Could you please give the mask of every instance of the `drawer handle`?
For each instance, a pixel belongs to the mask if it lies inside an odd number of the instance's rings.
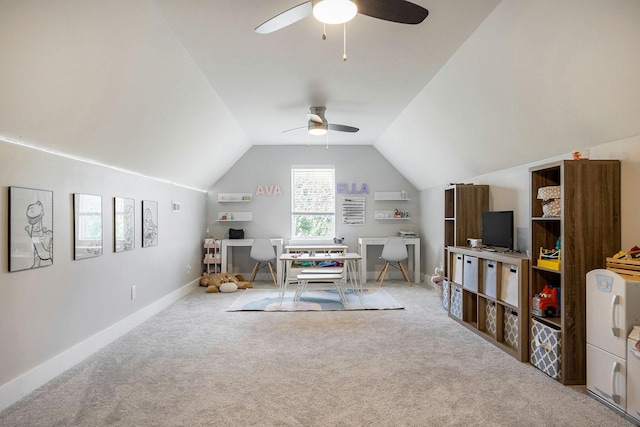
[[[612,296],[611,305],[611,330],[614,337],[618,337],[619,335],[618,330],[619,332],[619,328],[616,327],[616,306],[618,303],[618,299],[619,295],[614,295]]]
[[[612,399],[614,403],[619,404],[620,402],[620,397],[616,392],[616,383],[615,379],[616,377],[616,373],[618,370],[619,366],[619,362],[614,362],[612,363],[611,372],[611,381]]]
[[[632,347],[629,351],[635,358],[640,359],[640,352],[639,352],[633,348]]]
[[[544,342],[546,343],[542,343],[537,336],[534,340],[535,345],[539,348],[543,348],[549,352],[552,352],[553,350],[551,344]]]
[[[490,268],[494,268],[494,264],[487,264],[487,267]]]

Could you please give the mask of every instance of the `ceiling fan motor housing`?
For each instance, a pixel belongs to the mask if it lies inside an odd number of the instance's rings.
[[[310,117],[308,123],[308,130],[310,134],[315,135],[323,135],[327,133],[328,126],[328,122],[324,116],[325,110],[326,112],[326,107],[310,107]],[[320,121],[317,120],[320,119]]]

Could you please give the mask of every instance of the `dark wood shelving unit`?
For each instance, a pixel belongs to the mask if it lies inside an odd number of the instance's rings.
[[[592,269],[605,268],[606,258],[620,250],[620,160],[565,160],[530,168],[530,210],[531,254],[529,290],[529,300],[547,284],[560,288],[560,315],[555,318],[540,317],[530,314],[529,325],[535,320],[557,332],[560,338],[559,354],[560,370],[559,382],[568,385],[586,384],[586,273]],[[541,200],[537,199],[538,188],[559,185],[561,192],[561,212],[559,217],[544,217]],[[559,238],[561,244],[560,267],[558,271],[537,266],[538,254],[541,247],[547,249],[555,248]]]

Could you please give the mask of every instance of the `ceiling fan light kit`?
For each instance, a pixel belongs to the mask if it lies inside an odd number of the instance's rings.
[[[343,24],[353,19],[358,12],[358,9],[355,1],[349,0],[313,0],[312,3],[313,7],[312,8],[314,17],[319,21],[325,24]]]
[[[310,135],[317,136],[321,136],[326,134],[327,132],[327,127],[325,124],[321,123],[309,122],[308,128],[308,132]]]

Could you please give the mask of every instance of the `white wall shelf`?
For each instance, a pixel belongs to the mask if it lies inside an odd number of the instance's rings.
[[[408,216],[404,216],[396,217],[395,215],[395,211],[390,210],[388,211],[375,211],[374,214],[374,218],[378,220],[407,220],[412,219]]]
[[[379,201],[406,201],[410,200],[406,191],[394,191],[392,192],[374,192],[374,200]]]
[[[252,201],[252,193],[218,193],[217,201],[220,203],[247,203]]]
[[[231,222],[248,221],[252,221],[252,212],[218,212],[217,217],[217,221],[222,222]]]

